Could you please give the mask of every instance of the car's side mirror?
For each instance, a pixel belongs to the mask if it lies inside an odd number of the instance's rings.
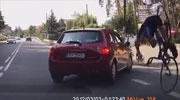
[[[131,46],[130,45],[130,42],[126,42],[125,45],[127,47]]]

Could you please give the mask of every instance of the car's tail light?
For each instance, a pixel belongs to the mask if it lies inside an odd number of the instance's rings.
[[[110,50],[108,47],[98,47],[97,50],[100,54],[106,55],[109,54]]]
[[[54,51],[54,48],[51,48],[49,54],[49,55],[53,55]]]

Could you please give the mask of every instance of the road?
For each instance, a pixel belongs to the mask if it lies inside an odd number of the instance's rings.
[[[123,72],[123,71],[118,74],[117,80],[115,85],[113,86],[107,84],[103,81],[97,78],[85,77],[79,77],[74,75],[65,77],[65,81],[61,84],[57,84],[53,83],[48,70],[48,59],[49,47],[42,43],[34,39],[32,42],[22,40],[14,44],[0,44],[0,100],[79,100],[75,97],[79,97],[82,100],[89,100],[81,97],[98,97],[100,98],[96,100],[105,100],[104,97],[111,97],[109,100],[118,100],[113,98],[112,97],[121,97],[119,100],[180,100],[180,79],[176,88],[173,92],[166,94],[162,92],[159,81],[159,77],[160,67],[150,67],[134,65],[132,72]],[[91,100],[95,100],[97,99],[89,99]]]

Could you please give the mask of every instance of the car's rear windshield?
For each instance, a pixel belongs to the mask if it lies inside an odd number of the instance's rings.
[[[88,43],[96,43],[101,42],[101,32],[99,31],[71,31],[73,32],[69,31],[71,32],[66,32],[63,34],[62,35],[58,41],[58,43],[63,44],[63,43],[67,43],[72,41],[75,42],[79,42],[83,44]]]
[[[15,39],[15,37],[8,37],[8,39]]]

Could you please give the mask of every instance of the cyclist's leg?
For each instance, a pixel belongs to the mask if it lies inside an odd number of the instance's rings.
[[[154,38],[154,33],[151,29],[151,28],[147,26],[146,29],[146,36],[148,39],[150,43],[153,48],[156,46],[156,40]]]
[[[136,56],[141,57],[142,57],[142,55],[140,51],[140,48],[139,48],[142,41],[142,39],[144,36],[146,29],[145,31],[145,27],[146,26],[142,25],[138,33],[136,38],[135,43],[136,53],[137,51]]]
[[[167,39],[169,38],[168,35],[168,26],[166,25],[162,25],[164,26],[161,26],[158,28],[159,30],[156,35],[158,42],[158,43],[162,45],[162,46],[159,52],[160,52],[161,52],[162,55],[159,54],[161,53],[159,53],[158,57],[163,55],[166,55],[167,55],[168,45],[169,40]],[[163,51],[163,54],[162,53]]]
[[[156,31],[155,34],[156,38],[159,48],[158,58],[161,58],[162,57],[163,47],[163,41],[164,41],[160,33],[160,31]]]

